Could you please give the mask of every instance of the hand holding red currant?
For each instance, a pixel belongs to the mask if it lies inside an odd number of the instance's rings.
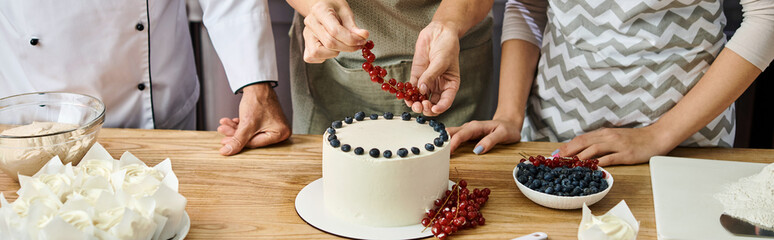
[[[305,12],[303,36],[305,45],[304,52],[304,61],[310,63],[321,63],[327,59],[335,57],[342,51],[351,52],[359,50],[365,42],[369,35],[368,31],[357,27],[354,20],[354,15],[346,1],[336,0],[329,0],[325,1],[318,1]]]
[[[427,94],[431,97],[425,101],[413,101],[407,100],[406,104],[411,107],[414,112],[419,112],[427,116],[436,116],[444,112],[450,108],[459,89],[460,83],[459,50],[460,52],[459,39],[459,29],[436,22],[432,22],[420,32],[416,44],[411,73],[411,83],[419,88],[420,94]]]
[[[404,99],[408,101],[422,101],[427,99],[427,94],[419,94],[419,89],[408,82],[399,82],[393,78],[386,81],[385,80],[388,71],[379,66],[374,66],[373,63],[376,59],[375,54],[371,52],[374,46],[373,42],[369,40],[364,45],[362,49],[362,56],[367,61],[362,64],[362,69],[369,74],[371,81],[380,84],[382,90],[389,92],[391,94],[395,94],[397,99]]]

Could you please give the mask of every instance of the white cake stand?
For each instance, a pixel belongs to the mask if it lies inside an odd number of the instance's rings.
[[[325,232],[342,237],[361,239],[412,239],[423,238],[433,236],[429,228],[422,232],[425,227],[418,223],[422,219],[417,219],[417,224],[413,225],[398,227],[374,227],[354,224],[337,218],[326,213],[323,204],[323,190],[322,177],[312,182],[303,188],[298,194],[295,201],[295,205],[297,213],[305,222],[318,229]],[[449,184],[454,184],[451,180]]]

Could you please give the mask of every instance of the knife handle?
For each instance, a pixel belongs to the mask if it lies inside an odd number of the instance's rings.
[[[534,233],[516,238],[512,239],[513,240],[543,240],[547,239],[548,235],[546,233],[542,232],[536,232]]]

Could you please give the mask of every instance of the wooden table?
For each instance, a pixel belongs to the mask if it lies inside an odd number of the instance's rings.
[[[269,147],[247,151],[235,156],[225,157],[218,153],[221,136],[217,132],[150,130],[103,129],[98,140],[116,159],[125,151],[130,151],[151,166],[168,157],[172,159],[173,168],[180,181],[180,191],[188,200],[187,211],[193,221],[187,239],[229,239],[284,238],[305,239],[336,238],[307,225],[297,214],[293,205],[296,195],[305,185],[321,177],[321,135],[294,135],[286,142]],[[492,191],[489,201],[482,211],[487,221],[485,226],[456,233],[452,239],[509,239],[538,231],[546,232],[553,239],[576,239],[581,210],[554,210],[537,205],[526,198],[518,191],[511,174],[520,157],[519,152],[547,155],[558,147],[560,143],[526,142],[496,147],[491,153],[480,156],[472,154],[472,144],[463,145],[451,158],[450,179],[467,179],[470,188],[489,187]],[[604,199],[591,207],[595,214],[603,213],[622,200],[626,200],[641,225],[638,239],[656,239],[656,230],[648,164],[631,166],[606,167],[615,178],[615,185]],[[769,163],[774,162],[774,150],[752,149],[680,148],[669,154],[672,156]],[[11,201],[17,199],[18,184],[0,172],[0,189]]]

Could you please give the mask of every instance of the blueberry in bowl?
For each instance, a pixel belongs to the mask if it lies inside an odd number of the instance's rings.
[[[581,161],[577,157],[569,158],[547,158],[539,156],[523,160],[513,169],[513,176],[519,190],[528,198],[538,204],[549,208],[560,209],[580,209],[584,203],[589,206],[599,201],[608,193],[614,182],[611,174],[602,168],[597,166],[598,161],[594,159]]]

